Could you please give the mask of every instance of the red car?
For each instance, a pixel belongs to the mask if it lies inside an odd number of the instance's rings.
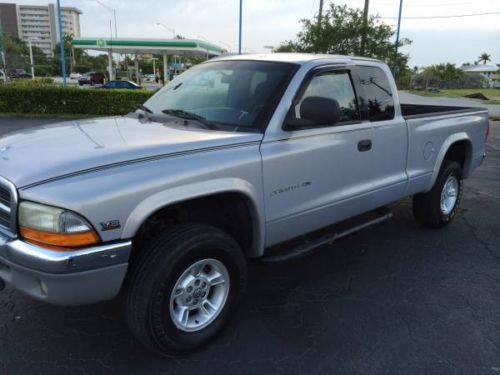
[[[104,84],[105,78],[106,78],[104,73],[98,72],[88,72],[90,73],[83,74],[78,80],[78,84],[81,86],[86,85],[84,84],[91,85],[100,84]]]

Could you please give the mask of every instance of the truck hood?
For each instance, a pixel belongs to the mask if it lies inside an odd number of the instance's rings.
[[[201,129],[182,125],[181,121],[173,121],[163,124],[126,116],[85,120],[72,121],[32,128],[8,134],[0,138],[0,175],[12,181],[16,186],[21,187],[66,175],[131,161],[138,161],[159,156],[163,157],[190,152],[199,152],[222,147],[262,141],[261,133],[233,132]]]

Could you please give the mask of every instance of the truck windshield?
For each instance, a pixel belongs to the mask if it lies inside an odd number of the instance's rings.
[[[295,64],[260,61],[230,60],[232,61],[215,61],[195,66],[177,77],[147,101],[144,106],[150,110],[152,117],[168,115],[184,118],[190,120],[202,120],[206,123],[220,125],[224,129],[263,131],[290,78],[297,68]]]

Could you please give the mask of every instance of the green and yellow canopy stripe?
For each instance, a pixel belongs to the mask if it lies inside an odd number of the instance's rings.
[[[117,53],[135,53],[139,54],[160,53],[177,54],[204,55],[208,54],[214,56],[222,54],[225,51],[220,46],[200,40],[194,39],[145,39],[103,38],[74,38],[72,42],[73,47],[77,48],[107,51],[111,51]]]

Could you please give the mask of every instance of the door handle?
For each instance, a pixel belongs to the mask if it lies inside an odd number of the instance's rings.
[[[363,152],[371,150],[372,146],[372,141],[370,140],[362,140],[358,142],[358,150],[361,152]]]

